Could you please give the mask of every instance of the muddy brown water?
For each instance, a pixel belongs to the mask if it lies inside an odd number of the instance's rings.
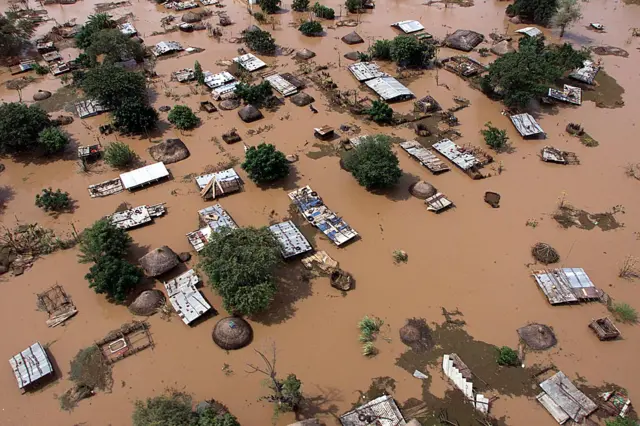
[[[80,230],[125,202],[134,205],[167,202],[168,213],[153,224],[131,231],[137,257],[165,243],[178,252],[191,249],[184,235],[198,227],[196,211],[205,206],[192,180],[182,178],[233,158],[243,159],[243,146],[215,143],[222,133],[236,126],[246,144],[273,143],[283,152],[300,156],[293,175],[280,185],[258,188],[237,168],[247,183],[243,192],[219,200],[240,226],[260,226],[290,214],[287,191],[308,183],[361,234],[361,239],[339,250],[313,229],[305,228],[317,248],[326,251],[357,279],[357,288],[344,296],[330,286],[327,276],[307,280],[294,264],[283,279],[283,289],[269,311],[252,322],[256,336],[251,347],[229,354],[214,346],[210,334],[217,318],[210,318],[189,329],[175,316],[168,322],[156,315],[149,319],[155,347],[113,365],[114,389],[84,401],[71,413],[61,412],[57,398],[72,386],[68,379],[69,362],[78,351],[133,317],[124,307],[111,305],[88,288],[84,278],[89,266],[78,264],[74,249],[44,257],[20,277],[2,276],[0,359],[7,359],[36,340],[49,346],[59,379],[39,390],[22,396],[6,363],[0,370],[0,425],[48,424],[129,425],[134,400],[155,396],[168,387],[189,391],[196,400],[215,398],[225,403],[244,425],[264,425],[272,423],[272,406],[257,399],[266,394],[259,375],[245,373],[246,364],[260,361],[251,348],[264,349],[276,342],[280,374],[295,373],[303,382],[307,401],[301,415],[317,415],[334,425],[339,414],[349,409],[377,376],[393,379],[393,395],[402,405],[425,403],[433,411],[448,406],[450,414],[466,407],[442,375],[436,359],[424,366],[431,379],[427,386],[395,363],[408,351],[396,334],[407,318],[420,317],[441,325],[441,306],[464,312],[464,334],[442,334],[450,347],[485,373],[492,345],[517,346],[517,328],[535,320],[552,326],[560,342],[555,349],[527,356],[527,364],[552,362],[572,378],[580,374],[595,388],[611,382],[628,389],[632,400],[640,397],[635,355],[640,349],[640,327],[619,324],[624,340],[602,344],[586,327],[591,318],[608,314],[602,304],[551,308],[530,278],[530,246],[544,240],[559,250],[565,266],[584,267],[593,281],[615,299],[638,306],[638,285],[618,278],[617,270],[626,255],[640,253],[636,232],[640,231],[639,182],[624,176],[624,164],[640,161],[637,133],[640,88],[637,84],[640,38],[630,38],[629,28],[640,22],[640,5],[594,0],[582,4],[584,20],[567,31],[565,40],[581,46],[597,44],[619,46],[630,52],[628,58],[602,56],[607,78],[614,79],[624,106],[613,109],[599,108],[587,96],[581,108],[561,106],[554,115],[542,113],[539,118],[549,140],[522,141],[501,111],[502,105],[487,99],[462,79],[444,70],[430,70],[406,83],[418,97],[430,94],[446,109],[455,106],[454,94],[471,100],[471,106],[457,112],[462,143],[481,144],[480,130],[487,121],[507,130],[516,152],[495,155],[505,171],[477,182],[455,169],[436,177],[399,151],[400,164],[405,174],[398,188],[384,195],[367,192],[339,165],[339,156],[323,154],[330,151],[313,137],[313,126],[357,123],[363,135],[379,132],[406,139],[416,138],[410,126],[380,127],[329,108],[327,99],[312,84],[306,91],[316,98],[317,114],[287,102],[275,112],[264,111],[265,119],[243,125],[235,110],[201,115],[202,126],[184,134],[170,127],[161,112],[161,131],[152,135],[151,140],[180,136],[191,151],[191,157],[169,166],[173,179],[134,193],[123,193],[100,199],[89,199],[87,186],[116,176],[119,172],[99,163],[80,173],[72,147],[56,161],[27,158],[1,160],[6,168],[0,175],[4,209],[0,212],[3,224],[12,225],[17,219],[68,232],[73,224]],[[225,0],[225,9],[235,24],[224,28],[221,43],[200,32],[151,36],[167,12],[151,1],[136,0],[129,6],[109,11],[117,17],[133,12],[135,25],[148,45],[171,39],[206,50],[156,62],[160,78],[151,84],[153,106],[184,104],[196,109],[206,95],[191,94],[189,87],[168,81],[171,72],[199,61],[205,70],[220,71],[217,60],[233,58],[239,45],[227,43],[251,22],[243,3]],[[487,33],[521,28],[504,20],[504,2],[479,2],[468,8],[421,5],[404,0],[380,2],[373,12],[363,14],[356,30],[365,40],[362,51],[378,37],[390,38],[398,33],[388,25],[399,20],[417,19],[439,39],[460,27]],[[328,72],[342,90],[358,89],[361,96],[374,97],[343,68],[350,62],[341,56],[355,49],[339,40],[355,28],[327,29],[324,38],[305,38],[290,23],[307,15],[289,12],[274,16],[273,34],[280,45],[316,51],[316,64],[330,64]],[[554,425],[554,421],[527,392],[497,385],[511,378],[490,377],[500,398],[493,403],[492,413],[508,425]],[[588,212],[608,212],[611,206],[624,205],[624,227],[609,231],[562,228],[551,218],[564,191],[568,202]],[[63,327],[47,329],[44,314],[35,310],[35,295],[56,283],[64,285],[80,312]],[[109,120],[105,114],[66,126],[75,144],[120,140],[129,143],[147,164],[152,161],[146,150],[153,143],[145,137],[101,136],[96,129]],[[456,203],[456,208],[436,217],[406,191],[416,177],[429,181]],[[76,201],[76,212],[53,217],[34,207],[34,195],[47,186],[67,190]],[[386,324],[377,344],[380,353],[372,360],[362,357],[356,324],[366,314],[382,317]],[[50,17],[60,22],[75,18],[80,24],[93,12],[96,1],[87,0],[73,5],[46,5]],[[575,168],[546,164],[538,160],[539,149],[548,144],[578,154],[582,163]],[[581,122],[601,145],[590,149],[564,132],[567,122]],[[59,78],[39,77],[21,92],[27,103],[38,89],[54,91],[63,86]],[[290,56],[264,58],[273,70],[294,72],[299,68]],[[3,87],[10,74],[2,69],[0,96],[3,101],[17,101],[17,93]],[[493,209],[482,201],[486,190],[501,193],[501,209]],[[410,254],[408,263],[395,266],[391,253],[399,248]],[[220,298],[205,287],[203,293],[223,318]],[[69,105],[68,93],[49,106],[54,115]],[[594,20],[607,26],[606,33],[593,33],[584,26]],[[412,112],[412,101],[392,105],[399,114]],[[295,417],[289,413],[274,420],[279,426],[291,423]],[[246,133],[268,124],[274,128],[259,134]],[[557,30],[543,30],[550,39],[557,40]],[[340,0],[325,2],[340,13]],[[52,20],[37,29],[43,35],[53,24]],[[67,48],[61,54],[70,59],[78,52]],[[531,218],[539,222],[535,229],[524,224]],[[485,63],[494,59],[470,55]],[[455,53],[442,48],[440,57]],[[389,63],[383,69],[396,72]]]

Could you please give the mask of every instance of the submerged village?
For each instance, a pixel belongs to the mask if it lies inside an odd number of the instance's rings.
[[[333,425],[351,426],[450,425],[639,425],[634,403],[639,398],[640,304],[640,148],[636,143],[639,105],[640,5],[636,0],[528,0],[324,1],[232,0],[152,1],[0,0],[0,272],[3,369],[0,375],[2,425],[132,425],[136,426]]]

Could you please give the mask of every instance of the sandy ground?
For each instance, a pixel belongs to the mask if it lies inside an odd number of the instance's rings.
[[[69,388],[69,362],[78,351],[133,317],[124,307],[111,305],[89,288],[84,278],[89,266],[78,264],[75,249],[44,257],[20,277],[2,276],[0,359],[7,359],[35,341],[47,343],[60,378],[40,391],[21,395],[8,365],[0,369],[0,425],[68,425],[129,425],[133,401],[160,394],[167,386],[187,391],[197,400],[215,398],[225,403],[244,425],[288,424],[295,418],[291,413],[272,420],[272,406],[257,399],[266,393],[261,376],[246,373],[246,364],[259,361],[252,348],[264,349],[277,344],[279,374],[295,373],[302,381],[308,402],[302,415],[322,417],[329,424],[337,423],[334,417],[349,409],[375,377],[389,376],[397,380],[394,396],[399,403],[421,396],[421,382],[395,363],[408,348],[399,341],[398,330],[409,317],[422,317],[435,324],[443,323],[442,307],[463,312],[466,332],[478,342],[516,347],[518,340],[516,329],[532,320],[553,326],[560,343],[556,349],[527,357],[527,362],[553,363],[572,378],[583,377],[592,387],[612,382],[627,389],[633,401],[640,393],[634,359],[640,348],[639,327],[619,324],[624,340],[603,344],[586,328],[590,319],[608,314],[600,303],[551,308],[531,278],[530,246],[541,240],[559,249],[564,267],[584,267],[594,283],[616,300],[638,305],[638,284],[616,277],[624,256],[639,254],[640,219],[639,182],[624,176],[624,164],[640,161],[640,148],[635,144],[640,104],[638,38],[631,39],[629,29],[640,21],[640,6],[614,1],[593,0],[582,4],[584,18],[564,36],[575,45],[614,45],[629,51],[629,58],[602,57],[605,69],[624,89],[622,109],[601,109],[591,100],[578,107],[560,106],[553,114],[542,113],[539,121],[548,134],[548,141],[523,141],[501,111],[502,105],[492,101],[449,72],[428,71],[407,85],[418,97],[431,94],[446,108],[453,106],[454,94],[471,100],[471,106],[458,113],[461,142],[482,145],[479,129],[488,121],[507,130],[516,152],[495,156],[504,168],[503,173],[477,182],[456,169],[435,177],[399,150],[398,154],[404,174],[396,189],[387,195],[370,194],[340,167],[336,155],[318,156],[311,128],[320,125],[358,124],[364,133],[383,133],[411,140],[414,134],[408,127],[382,128],[330,109],[327,100],[312,84],[306,91],[317,99],[318,115],[288,102],[276,112],[266,112],[263,120],[245,126],[234,111],[200,114],[202,126],[184,134],[170,127],[161,112],[161,132],[150,139],[180,137],[191,150],[191,158],[169,166],[172,180],[132,193],[123,193],[100,199],[90,199],[86,186],[118,176],[107,165],[98,165],[81,174],[71,148],[61,159],[45,163],[2,160],[6,167],[0,178],[5,207],[0,214],[4,225],[33,221],[63,233],[86,227],[124,202],[136,205],[166,202],[169,213],[148,226],[131,231],[137,257],[165,243],[178,252],[190,250],[185,234],[197,228],[197,210],[209,204],[202,201],[193,182],[182,178],[234,157],[243,159],[242,144],[217,146],[211,139],[236,126],[248,146],[268,141],[284,152],[300,154],[293,176],[277,188],[259,189],[236,167],[247,183],[243,192],[221,199],[221,203],[240,226],[261,226],[289,214],[287,191],[309,183],[362,237],[341,250],[315,232],[314,247],[326,251],[356,277],[357,288],[344,297],[320,277],[308,283],[290,275],[270,310],[252,323],[256,335],[252,347],[228,354],[214,345],[210,336],[216,317],[189,329],[175,316],[168,322],[156,315],[149,319],[155,347],[114,365],[114,390],[83,401],[71,414],[60,410],[56,397]],[[160,77],[151,89],[154,107],[183,103],[195,109],[206,96],[192,95],[188,87],[169,82],[170,72],[200,62],[205,70],[219,71],[216,61],[234,57],[239,46],[227,42],[251,22],[243,3],[227,1],[225,10],[236,24],[225,28],[220,44],[202,32],[149,36],[160,29],[159,19],[167,12],[152,2],[139,0],[110,12],[117,17],[130,13],[147,45],[174,38],[185,45],[205,48],[204,52],[158,61],[156,69]],[[505,2],[479,2],[471,8],[432,6],[398,0],[378,3],[377,9],[362,16],[358,30],[368,44],[379,37],[391,38],[397,34],[388,24],[403,19],[417,19],[438,38],[460,27],[485,33],[518,29],[504,20]],[[328,29],[322,38],[305,38],[289,25],[305,15],[288,12],[274,16],[273,34],[279,45],[315,50],[317,64],[331,64],[329,72],[343,90],[359,87],[345,68],[344,53],[354,50],[339,40],[354,28]],[[609,211],[618,204],[625,208],[616,218],[625,225],[615,231],[563,229],[550,217],[564,192],[569,203],[592,213]],[[511,425],[554,425],[553,419],[529,395],[503,395],[493,404],[492,413]],[[36,311],[36,294],[56,283],[64,285],[80,312],[63,327],[46,328],[46,314]],[[103,115],[66,126],[75,143],[126,141],[150,164],[149,138],[101,137],[96,129],[109,118]],[[455,209],[435,216],[406,191],[410,183],[426,178],[457,204]],[[356,323],[365,314],[380,316],[386,322],[377,357],[368,360],[361,355]],[[46,186],[66,190],[77,202],[75,213],[51,217],[34,206],[34,195]],[[59,23],[74,18],[81,24],[92,13],[95,2],[87,0],[74,5],[45,7]],[[542,163],[536,155],[547,144],[579,154],[580,166],[564,167]],[[601,146],[589,149],[563,131],[568,122],[581,122]],[[26,101],[39,89],[55,90],[61,86],[60,80],[47,75],[22,91]],[[430,393],[440,399],[449,387],[439,369],[431,367]],[[273,70],[296,71],[298,66],[290,56],[264,58]],[[492,209],[481,200],[488,189],[502,194],[501,209]],[[410,256],[407,264],[394,265],[391,252],[403,248]],[[205,286],[204,294],[223,318],[220,298]],[[584,27],[596,19],[607,27],[606,33],[593,33]],[[17,101],[17,93],[2,87],[2,101]],[[271,124],[272,129],[250,137],[247,130]],[[411,101],[392,105],[397,112],[411,111]],[[340,1],[325,2],[339,13]],[[544,30],[551,40],[557,40],[557,31]],[[61,54],[71,58],[77,51],[67,48]],[[229,364],[234,374],[224,374],[223,364]],[[53,23],[41,26],[37,33],[45,33]],[[535,228],[524,224],[531,219],[539,223]]]

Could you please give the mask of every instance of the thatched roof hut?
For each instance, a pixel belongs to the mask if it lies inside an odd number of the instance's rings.
[[[535,244],[532,248],[532,256],[539,262],[543,264],[549,264],[558,262],[561,259],[558,253],[551,245],[544,243],[540,242]]]
[[[263,114],[255,107],[249,104],[244,107],[238,111],[238,114],[243,121],[249,123],[263,118]]]
[[[39,90],[33,95],[33,99],[36,101],[41,101],[50,98],[52,94],[51,92],[43,90]]]
[[[198,22],[202,19],[201,14],[194,12],[189,11],[191,12],[184,13],[182,17],[182,21],[186,23],[193,23]]]
[[[150,147],[148,150],[152,158],[156,161],[168,164],[174,163],[180,161],[189,157],[190,153],[183,141],[179,139],[167,139],[167,140]]]
[[[406,345],[410,347],[415,351],[422,352],[429,350],[434,347],[433,340],[431,336],[431,332],[425,320],[421,318],[413,318],[407,320],[406,324],[399,330],[400,340]]]
[[[297,51],[294,57],[296,59],[303,60],[307,60],[312,58],[316,56],[315,52],[312,51],[306,48]]]
[[[226,99],[219,103],[218,107],[222,110],[233,110],[239,107],[240,105],[240,101],[236,99]]]
[[[159,290],[154,289],[152,290],[145,290],[129,305],[128,309],[132,314],[140,316],[149,316],[154,314],[165,302],[165,295]]]
[[[515,48],[513,47],[511,42],[507,40],[503,40],[493,45],[490,49],[491,52],[499,56],[506,55],[504,54],[515,52]]]
[[[155,277],[167,272],[179,264],[179,259],[176,253],[172,249],[167,246],[163,246],[153,250],[138,260],[144,270],[145,274],[150,277]]]
[[[420,181],[415,183],[410,186],[409,191],[414,197],[421,199],[425,199],[430,197],[436,194],[437,190],[434,186],[429,183],[425,181]]]
[[[306,106],[314,102],[315,100],[312,96],[308,94],[303,92],[299,92],[289,98],[293,104],[298,105],[296,106],[302,107]]]
[[[457,30],[452,34],[445,38],[445,45],[451,48],[464,51],[470,51],[474,48],[484,40],[484,36],[481,34],[474,31],[468,30]]]
[[[253,335],[252,329],[248,322],[241,318],[235,317],[228,317],[222,319],[216,324],[212,333],[213,340],[220,348],[227,350],[233,350],[243,348],[251,342]]]
[[[364,41],[361,36],[354,31],[342,37],[341,40],[345,43],[350,45],[357,44],[365,42]]]
[[[545,350],[557,345],[557,340],[553,331],[550,327],[542,324],[532,323],[518,329],[517,331],[520,338],[528,347],[534,350]]]
[[[349,52],[343,55],[345,58],[354,61],[358,61],[360,58],[360,53],[355,51],[351,51],[353,52]]]

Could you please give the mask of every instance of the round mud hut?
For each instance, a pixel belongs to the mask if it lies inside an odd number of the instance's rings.
[[[182,17],[182,22],[187,23],[193,23],[198,22],[202,20],[201,14],[193,12],[186,12]]]
[[[358,61],[360,57],[360,55],[358,52],[352,51],[354,52],[348,52],[343,55],[346,59],[354,61]]]
[[[222,110],[233,110],[239,107],[240,105],[240,101],[236,99],[228,99],[221,101],[219,104],[219,108]]]
[[[316,56],[315,52],[312,51],[308,49],[304,48],[305,49],[298,50],[295,55],[295,59],[303,60],[307,60],[312,58]]]
[[[238,111],[238,114],[243,121],[247,123],[253,122],[263,118],[262,113],[254,106],[249,104],[244,107]]]
[[[349,45],[363,43],[364,41],[360,35],[354,31],[342,37],[341,40],[345,43]]]
[[[308,94],[303,92],[300,92],[290,97],[291,102],[297,106],[302,107],[306,106],[314,102],[315,100],[312,96]]]
[[[545,243],[540,242],[535,244],[532,248],[532,255],[536,261],[546,265],[547,264],[555,263],[559,261],[560,257],[557,251],[550,245]]]
[[[434,186],[429,183],[425,181],[420,181],[413,184],[409,187],[409,192],[415,197],[423,200],[428,198],[436,194],[438,190]]]
[[[165,141],[157,144],[149,148],[148,150],[152,158],[156,161],[168,164],[174,163],[180,161],[189,157],[190,153],[184,142],[179,139],[168,139]]]
[[[154,289],[152,290],[146,290],[136,297],[136,299],[129,305],[128,309],[132,314],[140,316],[149,316],[154,314],[165,302],[165,295],[159,290]]]
[[[401,341],[412,349],[417,352],[424,352],[433,348],[433,340],[431,336],[431,332],[425,320],[421,318],[411,318],[413,319],[408,319],[406,323],[399,331]]]
[[[227,317],[222,319],[216,324],[212,333],[212,340],[221,348],[227,350],[234,350],[242,348],[246,346],[251,342],[253,335],[252,329],[248,322],[241,318],[235,317]]]
[[[474,31],[468,30],[461,30],[457,30],[445,39],[445,45],[451,48],[468,52],[474,48],[484,40],[484,36],[481,34]]]
[[[557,344],[557,339],[552,329],[547,325],[532,323],[518,329],[517,331],[520,338],[529,349],[536,350],[545,350],[551,348]]]
[[[153,250],[138,260],[147,276],[154,277],[164,274],[179,264],[179,259],[176,253],[170,248],[166,246],[162,246]]]
[[[493,45],[490,49],[490,51],[498,56],[502,56],[508,53],[512,53],[515,52],[515,49],[510,41],[506,40],[503,40]]]
[[[48,91],[44,90],[38,90],[33,96],[33,100],[38,101],[46,100],[52,96],[52,93]]]

